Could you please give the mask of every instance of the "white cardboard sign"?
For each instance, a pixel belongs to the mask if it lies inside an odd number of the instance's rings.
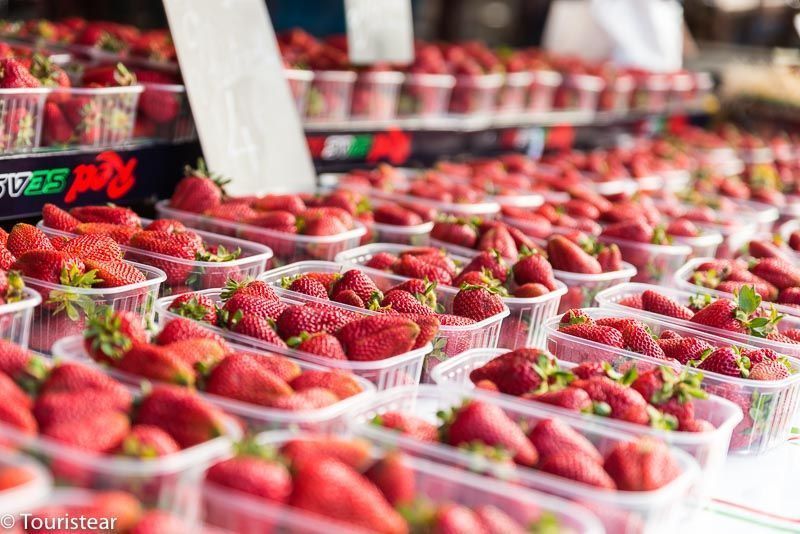
[[[410,0],[345,0],[345,6],[349,60],[354,64],[371,64],[377,62],[386,62],[402,64],[411,63],[414,58],[412,13]]]
[[[232,194],[250,194],[266,191],[284,191],[308,189],[315,185],[315,174],[300,120],[286,80],[274,32],[263,0],[163,0],[204,155],[211,170],[233,180],[226,188]]]

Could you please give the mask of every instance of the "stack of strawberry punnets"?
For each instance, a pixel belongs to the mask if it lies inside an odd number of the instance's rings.
[[[797,362],[768,348],[736,344],[716,336],[667,322],[633,317],[613,310],[575,309],[547,323],[549,347],[560,360],[575,362],[623,362],[641,369],[649,369],[656,365],[683,365],[691,373],[702,373],[704,377],[702,386],[705,391],[726,398],[742,408],[745,417],[734,430],[731,449],[761,452],[779,443],[788,431],[796,407],[793,399],[799,378]],[[719,301],[706,307],[708,316],[717,315],[720,319],[730,312],[729,303]]]
[[[87,520],[95,520],[99,528],[93,530],[103,529],[114,520],[114,527],[109,529],[118,532],[128,532],[134,534],[194,532],[201,534],[214,534],[214,529],[202,527],[185,518],[180,514],[154,508],[150,509],[135,495],[126,491],[117,490],[78,491],[67,489],[58,489],[50,498],[47,504],[31,511],[27,521],[32,525],[41,524],[45,521],[52,521],[56,518],[69,517],[77,519],[83,517]],[[42,532],[33,528],[26,533]]]
[[[231,346],[219,335],[201,327],[198,323],[181,318],[169,321],[151,343],[141,326],[139,318],[127,312],[115,312],[105,310],[89,321],[84,337],[84,352],[96,362],[120,371],[127,381],[137,384],[142,378],[194,388],[210,395],[213,403],[218,396],[251,405],[289,411],[301,411],[322,409],[364,392],[364,385],[350,373],[300,365],[293,360],[277,354],[257,352]],[[253,411],[234,409],[241,404],[223,403],[222,407],[235,415],[245,418]],[[249,421],[255,425],[267,426],[270,420]]]
[[[71,238],[61,237],[50,238],[36,227],[21,222],[13,227],[2,246],[3,255],[14,258],[11,267],[26,277],[29,285],[40,292],[43,303],[34,320],[34,328],[31,345],[38,350],[49,351],[53,341],[65,335],[83,330],[86,315],[93,313],[98,300],[104,300],[109,295],[128,286],[137,286],[136,293],[125,297],[137,300],[126,303],[132,307],[144,308],[146,296],[152,292],[146,285],[148,278],[144,272],[132,264],[122,260],[123,253],[119,246],[112,238],[102,235],[84,235]]]
[[[205,293],[187,293],[170,300],[165,306],[165,311],[191,318],[208,326],[214,326],[234,334],[233,339],[257,341],[260,346],[286,349],[290,346],[298,351],[297,356],[312,355],[315,361],[335,365],[337,361],[376,362],[423,348],[434,339],[440,327],[437,317],[383,314],[379,315],[360,314],[340,306],[313,301],[300,304],[281,297],[267,283],[259,281],[232,282],[215,300]]]
[[[616,372],[608,363],[584,362],[572,368],[561,367],[553,357],[536,349],[518,349],[502,355],[471,371],[468,377],[476,387],[490,391],[496,391],[531,401],[557,406],[565,409],[662,429],[686,432],[700,432],[711,431],[715,428],[711,423],[695,416],[694,399],[708,397],[700,388],[702,376],[679,373],[666,366],[658,367],[639,373],[633,367],[624,374]]]
[[[41,101],[43,88],[65,82],[68,86],[69,82],[65,72],[38,54],[33,57],[20,58],[6,57],[0,60],[0,89],[13,89],[20,92],[12,94],[3,94],[4,109],[0,115],[0,152],[13,152],[28,151],[38,145],[37,133],[41,119],[42,107]],[[15,53],[11,50],[6,50],[4,56]]]
[[[243,256],[241,247],[229,250],[223,243],[210,241],[210,236],[204,241],[203,237],[176,219],[159,219],[144,225],[138,215],[128,208],[113,206],[86,206],[73,208],[67,212],[52,204],[45,204],[43,210],[43,223],[45,227],[78,235],[106,235],[125,247],[125,256],[129,260],[153,266],[165,271],[166,277],[161,294],[176,294],[194,290],[219,287],[229,278],[237,279],[243,277],[242,268],[237,260]]]
[[[697,289],[697,286],[712,289],[720,295],[728,296],[747,287],[753,287],[764,301],[780,304],[779,310],[794,314],[798,314],[794,311],[800,304],[800,269],[789,259],[777,256],[765,256],[747,261],[741,259],[733,260],[719,260],[708,258],[699,258],[687,264],[675,277],[681,287],[687,289]]]
[[[95,369],[77,363],[63,362],[50,367],[31,353],[9,342],[0,341],[0,377],[5,393],[0,413],[0,438],[4,444],[25,448],[32,453],[44,455],[55,478],[71,485],[90,487],[94,484],[130,484],[137,476],[155,482],[156,486],[145,486],[140,489],[156,500],[158,479],[151,473],[138,475],[118,473],[119,479],[114,478],[113,469],[94,468],[88,459],[106,455],[111,464],[114,457],[136,458],[148,463],[178,455],[181,451],[230,434],[234,430],[228,417],[191,391],[171,386],[159,386],[141,394],[135,403],[132,393],[121,384]]]
[[[517,488],[507,495],[501,492],[512,488],[501,483],[487,481],[476,476],[432,469],[432,465],[398,452],[374,454],[373,448],[365,441],[319,434],[285,438],[268,433],[258,437],[266,444],[242,443],[235,456],[211,467],[205,477],[206,521],[210,524],[240,532],[261,532],[277,528],[302,529],[309,532],[345,532],[353,530],[402,534],[409,532],[499,532],[508,533],[567,528],[566,522],[586,528],[581,509]],[[564,507],[550,512],[546,509],[555,502]],[[568,512],[577,514],[570,519],[565,518]]]

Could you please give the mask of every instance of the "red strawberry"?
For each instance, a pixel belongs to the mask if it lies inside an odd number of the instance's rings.
[[[435,223],[431,233],[431,238],[441,241],[472,249],[476,245],[478,237],[475,228],[467,222],[463,222],[459,220],[442,220]]]
[[[494,250],[489,251],[483,251],[473,257],[471,261],[462,269],[461,274],[476,271],[481,272],[485,269],[491,274],[492,278],[499,280],[501,282],[505,282],[508,274],[508,267],[502,256]],[[535,275],[539,273],[534,267],[531,272]],[[526,283],[517,280],[518,284]],[[528,280],[531,281],[541,281],[539,280]]]
[[[329,300],[329,295],[324,285],[316,279],[304,276],[301,276],[290,283],[287,289],[293,291],[325,300]]]
[[[191,365],[180,358],[166,347],[144,344],[138,344],[126,351],[121,358],[112,364],[118,369],[133,374],[137,376],[170,383],[184,385],[193,385],[195,381],[195,374]]]
[[[490,448],[498,448],[514,457],[514,461],[522,465],[531,466],[535,465],[538,459],[537,451],[524,434],[518,425],[507,416],[503,410],[496,406],[473,400],[459,408],[455,409],[446,419],[442,429],[445,443],[455,446],[467,446],[478,443]]]
[[[604,403],[607,407],[610,417],[638,424],[646,425],[651,421],[648,412],[648,403],[637,391],[632,389],[606,377],[592,377],[588,379],[574,380],[569,387],[580,388],[587,392],[592,400],[596,403]]]
[[[338,339],[333,335],[323,332],[309,334],[304,333],[288,340],[288,345],[297,350],[337,360],[346,360],[347,357]]]
[[[588,254],[579,246],[562,235],[557,235],[550,238],[547,249],[549,261],[553,268],[557,270],[587,274],[598,274],[602,272],[602,268],[599,263],[595,258]]]
[[[170,207],[176,209],[198,213],[202,213],[221,204],[223,195],[220,178],[212,177],[208,171],[203,160],[199,158],[197,168],[193,169],[187,166],[185,170],[185,177],[178,183],[170,200]]]
[[[559,390],[550,391],[538,394],[527,394],[522,397],[534,401],[553,405],[575,411],[588,412],[592,411],[592,403],[591,399],[586,392],[581,389],[575,388],[567,388]]]
[[[422,224],[423,220],[418,214],[399,205],[390,203],[378,205],[373,211],[375,222],[380,223],[398,226],[413,226]]]
[[[25,435],[33,435],[37,434],[38,428],[37,422],[31,412],[30,408],[19,402],[5,402],[0,405],[0,423],[13,427]]]
[[[262,317],[255,315],[243,315],[245,316],[233,318],[228,324],[231,331],[240,335],[253,338],[279,347],[287,347],[286,343],[273,328],[268,320]]]
[[[43,114],[43,129],[42,133],[43,139],[43,143],[48,146],[66,144],[71,140],[73,133],[73,128],[67,120],[61,108],[55,102],[49,101],[45,103]]]
[[[334,296],[341,291],[350,290],[354,292],[361,299],[366,303],[370,300],[375,293],[380,294],[380,291],[373,280],[362,271],[356,269],[352,269],[345,272],[333,288],[332,293]]]
[[[698,227],[690,220],[683,218],[679,218],[671,221],[666,228],[666,233],[673,236],[686,237],[697,237],[701,233]]]
[[[19,258],[23,254],[30,251],[54,250],[46,234],[34,226],[24,223],[16,223],[8,235],[5,246],[14,255]]]
[[[202,399],[193,392],[184,388],[169,386],[156,386],[149,395],[143,398],[137,412],[136,423],[155,425],[166,431],[184,448],[199,444],[225,434],[227,428],[224,414]]]
[[[402,453],[396,451],[387,453],[384,457],[375,462],[365,473],[366,477],[378,488],[390,504],[395,506],[412,503],[416,495],[416,479],[415,474],[406,461]]]
[[[379,252],[367,261],[364,265],[368,267],[380,270],[389,270],[392,266],[398,259],[396,256],[387,252]]]
[[[42,429],[42,435],[76,448],[97,453],[107,453],[117,449],[129,431],[130,424],[127,416],[119,412],[109,411],[103,411],[83,417],[80,422],[72,421],[55,422]]]
[[[691,320],[694,314],[691,310],[672,299],[655,291],[650,290],[646,290],[641,294],[642,300],[642,309],[670,317],[686,320]]]
[[[495,293],[482,286],[464,286],[453,299],[452,306],[452,314],[470,318],[476,321],[481,321],[490,317],[503,313],[506,307],[503,303],[501,298]]]
[[[536,298],[547,294],[551,291],[545,286],[538,283],[529,283],[518,287],[513,291],[513,296],[517,298]]]
[[[77,256],[84,260],[94,260],[104,262],[111,262],[118,261],[123,257],[123,253],[117,242],[110,237],[103,235],[93,234],[95,235],[81,235],[69,240],[62,246],[60,250]]]
[[[698,366],[699,369],[736,377],[747,376],[747,371],[745,363],[742,359],[740,354],[732,347],[720,347],[708,354],[701,362]]]
[[[237,353],[227,357],[214,367],[206,381],[205,390],[210,393],[254,404],[270,405],[276,396],[291,395],[293,389],[282,379],[260,366],[256,356]]]
[[[599,464],[603,461],[602,455],[588,439],[568,425],[556,419],[541,419],[527,435],[538,452],[541,459],[545,459],[552,455],[567,454],[571,452],[589,457]]]
[[[244,219],[247,224],[278,231],[292,233],[296,233],[296,229],[297,219],[295,215],[286,211],[271,211],[264,213],[256,213]],[[237,220],[242,220],[242,217],[237,217]]]
[[[200,324],[188,319],[181,318],[177,318],[171,320],[163,326],[161,331],[156,338],[156,342],[160,345],[166,345],[183,340],[201,338],[212,339],[220,343],[225,343],[220,335],[204,328]]]
[[[206,295],[194,293],[184,293],[175,298],[170,304],[168,308],[172,313],[200,322],[205,322],[213,325],[217,325],[217,316],[215,303]]]
[[[559,321],[559,327],[577,324],[583,324],[594,325],[595,321],[584,311],[578,308],[574,308],[566,311]]]
[[[301,438],[289,439],[281,449],[281,454],[292,462],[303,462],[321,456],[334,458],[359,471],[363,471],[372,460],[371,447],[369,443],[363,440],[326,434],[318,434]]]
[[[140,283],[146,280],[145,275],[137,268],[131,264],[121,260],[111,261],[100,261],[89,259],[83,260],[87,268],[96,271],[95,275],[98,280],[97,287],[105,288],[126,286]]]
[[[491,505],[482,505],[475,508],[474,512],[478,518],[482,526],[488,534],[523,534],[527,531],[509,515],[498,507]]]
[[[344,304],[355,307],[362,308],[367,308],[366,304],[354,291],[350,290],[344,290],[336,293],[331,300]]]
[[[537,467],[541,471],[559,476],[585,484],[607,489],[615,489],[615,483],[604,470],[602,465],[596,462],[592,457],[572,452],[571,453],[555,454],[550,455],[544,458]]]
[[[620,222],[609,225],[602,232],[600,236],[616,238],[642,243],[649,243],[653,242],[654,236],[654,231],[651,225],[640,219]]]
[[[53,204],[49,203],[45,203],[42,209],[42,215],[45,226],[55,229],[70,232],[72,232],[77,225],[81,222],[64,210]]]
[[[276,322],[276,328],[281,337],[286,339],[300,335],[304,332],[311,334],[324,331],[331,333],[336,332],[350,320],[350,316],[344,310],[331,307],[317,307],[297,305],[290,305],[281,313]]]
[[[354,525],[365,530],[400,534],[408,531],[408,527],[404,519],[395,511],[376,487],[364,477],[350,467],[333,458],[321,457],[313,461],[305,461],[292,465],[295,471],[294,486],[290,501],[291,506],[341,522]]]
[[[451,274],[444,268],[438,265],[432,264],[425,261],[416,256],[404,254],[399,260],[392,264],[391,269],[396,274],[412,278],[426,279],[433,282],[448,285],[452,284],[453,278]]]
[[[530,283],[535,283],[544,285],[550,292],[556,288],[555,279],[553,273],[553,268],[546,258],[539,254],[531,254],[529,255],[524,255],[513,265],[512,270],[515,282],[521,286]]]
[[[772,361],[770,360],[757,363],[752,366],[749,373],[749,378],[752,380],[781,380],[790,377],[790,371],[784,363],[780,361]]]
[[[350,373],[335,370],[331,371],[322,371],[310,370],[303,373],[292,381],[290,385],[296,392],[315,387],[321,387],[329,390],[333,393],[340,399],[348,398],[361,392],[362,388]]]
[[[800,270],[789,262],[780,258],[762,258],[754,266],[750,268],[750,272],[778,288],[779,290],[787,288],[800,286]],[[13,251],[9,246],[9,250]]]
[[[692,360],[700,360],[704,352],[709,351],[713,348],[710,344],[703,340],[695,337],[673,338],[662,338],[656,341],[663,351],[666,358],[674,359],[683,364],[685,364]]]
[[[288,501],[292,490],[292,478],[287,468],[276,460],[270,459],[267,453],[258,450],[252,451],[245,449],[244,453],[214,465],[206,472],[206,480],[218,485],[258,497],[266,502],[284,503]]]
[[[277,409],[291,411],[301,411],[316,410],[330,406],[338,402],[339,398],[334,393],[327,389],[315,387],[307,389],[287,395],[275,397],[271,400],[269,406]]]
[[[85,206],[72,208],[69,213],[79,220],[84,223],[103,223],[118,224],[137,228],[141,227],[141,221],[138,215],[129,208],[108,205],[106,206]]]
[[[438,430],[436,426],[422,419],[412,415],[399,412],[386,412],[373,418],[372,424],[395,430],[413,438],[421,441],[434,443],[438,441]]]
[[[115,312],[110,308],[106,308],[88,319],[84,336],[84,345],[88,354],[96,361],[107,361],[121,358],[123,354],[132,348],[134,344],[147,343],[147,334],[142,324],[142,318],[133,313],[125,311]]]
[[[255,295],[243,293],[235,294],[222,306],[220,316],[223,322],[230,324],[239,320],[240,316],[247,315],[254,315],[263,319],[275,321],[283,312],[287,308],[287,304],[279,300],[269,300]]]
[[[105,235],[111,238],[119,244],[128,245],[131,238],[138,230],[132,227],[118,224],[106,223],[80,223],[72,230],[79,235],[87,235],[96,234]]]
[[[256,296],[268,300],[280,300],[275,291],[268,283],[258,280],[245,280],[241,281],[233,280],[229,280],[221,294],[222,300],[228,300],[237,294]]]
[[[617,245],[612,243],[613,244],[601,246],[600,250],[597,254],[597,260],[600,265],[603,272],[613,272],[621,270],[623,267],[621,251]]]
[[[157,427],[148,425],[134,425],[123,441],[120,448],[120,453],[125,456],[129,456],[139,458],[153,458],[160,457],[176,453],[180,451],[180,447],[171,436],[161,429]]]
[[[622,335],[624,343],[629,350],[648,356],[660,359],[665,359],[666,357],[662,349],[654,339],[650,332],[645,328],[636,324],[632,323],[622,329]]]
[[[305,210],[306,206],[300,196],[293,194],[269,194],[255,200],[252,205],[255,209],[263,211],[286,211],[296,215]]]
[[[619,330],[608,326],[604,326],[587,324],[575,324],[559,328],[563,333],[614,347],[624,348],[625,344],[622,334]]]
[[[653,438],[645,436],[634,442],[622,442],[615,444],[607,456],[603,465],[606,471],[614,481],[618,489],[624,491],[651,491],[664,487],[680,475],[681,469],[665,444]]]
[[[344,325],[336,334],[350,360],[361,361],[375,361],[398,355],[410,351],[415,344],[416,339],[420,333],[420,327],[413,321],[407,318],[394,315],[379,315],[366,317],[352,321]]]
[[[387,292],[379,303],[382,308],[388,308],[395,312],[422,315],[430,315],[435,314],[433,310],[418,300],[415,296],[408,292],[401,290],[394,289]]]
[[[480,237],[476,247],[479,250],[487,251],[494,250],[503,257],[512,259],[516,259],[518,255],[518,248],[514,239],[508,229],[505,225],[496,225],[483,233]]]
[[[24,253],[13,263],[13,269],[20,271],[23,275],[50,283],[68,285],[74,287],[90,287],[96,283],[94,275],[84,274],[85,265],[80,259],[73,255],[61,251],[49,250],[33,250]]]
[[[498,390],[504,393],[517,396],[530,392],[534,392],[547,382],[548,375],[554,371],[554,365],[551,358],[545,353],[537,349],[529,348],[522,348],[504,354],[488,362],[481,367],[474,369],[469,375],[471,382],[476,383],[482,380],[489,380],[497,386]]]
[[[30,72],[22,62],[16,59],[10,58],[4,58],[0,60],[0,88],[36,88],[42,85]]]
[[[445,503],[438,507],[432,519],[431,532],[444,533],[454,533],[467,532],[480,534],[484,534],[485,530],[481,523],[480,518],[468,507],[453,503]]]

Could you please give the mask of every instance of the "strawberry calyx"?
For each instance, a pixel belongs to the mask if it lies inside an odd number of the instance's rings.
[[[97,277],[97,270],[92,270],[84,272],[79,268],[74,265],[68,269],[65,267],[62,268],[59,281],[61,285],[77,288],[90,288],[94,285],[103,281],[103,280]]]
[[[650,420],[650,427],[665,430],[678,430],[678,420],[673,414],[666,414],[654,407],[648,404],[646,410]]]
[[[295,348],[304,342],[311,338],[311,334],[303,330],[299,335],[290,337],[286,341],[287,345],[292,348]]]
[[[717,287],[727,276],[724,268],[722,272],[718,272],[714,269],[710,269],[706,271],[699,271],[692,274],[692,282],[696,285],[713,289]]]
[[[278,461],[287,465],[286,459],[282,457],[274,447],[266,446],[260,443],[254,438],[247,438],[240,441],[234,445],[234,451],[236,456],[246,456],[260,458],[269,461]]]
[[[189,164],[184,167],[184,175],[188,177],[190,176],[210,179],[216,184],[225,196],[224,186],[231,182],[232,180],[210,172],[206,165],[205,161],[202,157],[197,159],[196,167],[192,168]]]
[[[218,245],[215,252],[205,250],[197,252],[195,258],[197,261],[216,262],[227,262],[232,261],[240,257],[242,253],[241,247],[238,247],[234,250],[229,250],[222,245]]]
[[[592,404],[591,413],[604,417],[609,417],[612,412],[611,406],[607,403],[603,401],[593,401]]]
[[[691,374],[684,370],[680,374],[676,374],[670,367],[660,366],[662,386],[647,400],[653,404],[659,405],[665,403],[675,397],[680,403],[684,403],[692,398],[703,399],[707,398],[707,393],[701,389],[701,385],[703,377],[699,374]]]
[[[666,227],[662,225],[658,225],[654,227],[653,236],[651,240],[651,244],[662,245],[669,245],[673,243],[673,239],[672,236],[668,235],[666,231]]]
[[[490,446],[481,441],[475,440],[457,446],[458,449],[464,450],[488,459],[499,462],[508,462],[512,461],[513,455],[505,448],[497,446]]]
[[[190,297],[189,300],[183,302],[177,306],[170,308],[170,311],[184,317],[197,321],[201,321],[208,313],[209,309],[202,305],[196,297]]]
[[[735,318],[745,326],[750,334],[757,337],[765,338],[774,330],[776,325],[784,316],[779,314],[773,305],[768,316],[758,316],[751,319],[750,317],[759,309],[763,298],[758,294],[752,286],[747,285],[742,287],[739,291],[735,291],[733,301],[736,305]]]
[[[123,355],[132,348],[132,340],[122,332],[122,320],[120,316],[114,313],[113,309],[107,306],[105,306],[96,313],[89,317],[84,333],[84,337],[89,340],[93,351],[98,351],[112,359],[121,359]]]
[[[226,282],[224,287],[219,297],[224,301],[226,301],[233,297],[239,290],[243,289],[253,282],[253,278],[248,278],[237,280],[229,278]],[[288,282],[290,285],[293,280]],[[283,278],[289,278],[288,276]],[[282,285],[284,279],[282,279]],[[287,288],[288,286],[282,286]]]
[[[59,290],[52,290],[46,303],[49,305],[55,305],[53,312],[54,315],[62,312],[65,312],[70,320],[77,322],[80,318],[80,310],[83,310],[86,315],[91,317],[95,312],[95,302],[89,297],[85,295],[80,295],[72,292]]]
[[[707,294],[698,293],[689,297],[688,307],[695,312],[705,308],[707,306],[713,302],[711,295]]]
[[[21,274],[17,271],[9,271],[7,275],[7,282],[8,286],[3,299],[8,303],[17,302],[24,298],[24,291],[25,285]]]

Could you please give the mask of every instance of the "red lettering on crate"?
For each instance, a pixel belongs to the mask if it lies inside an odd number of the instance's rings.
[[[101,191],[105,189],[107,195],[110,200],[115,200],[121,198],[135,185],[136,179],[134,172],[137,162],[137,158],[131,158],[125,162],[115,151],[105,151],[97,155],[94,163],[81,164],[72,169],[73,179],[69,189],[64,199],[66,203],[71,203],[77,200],[80,195],[88,191]]]

